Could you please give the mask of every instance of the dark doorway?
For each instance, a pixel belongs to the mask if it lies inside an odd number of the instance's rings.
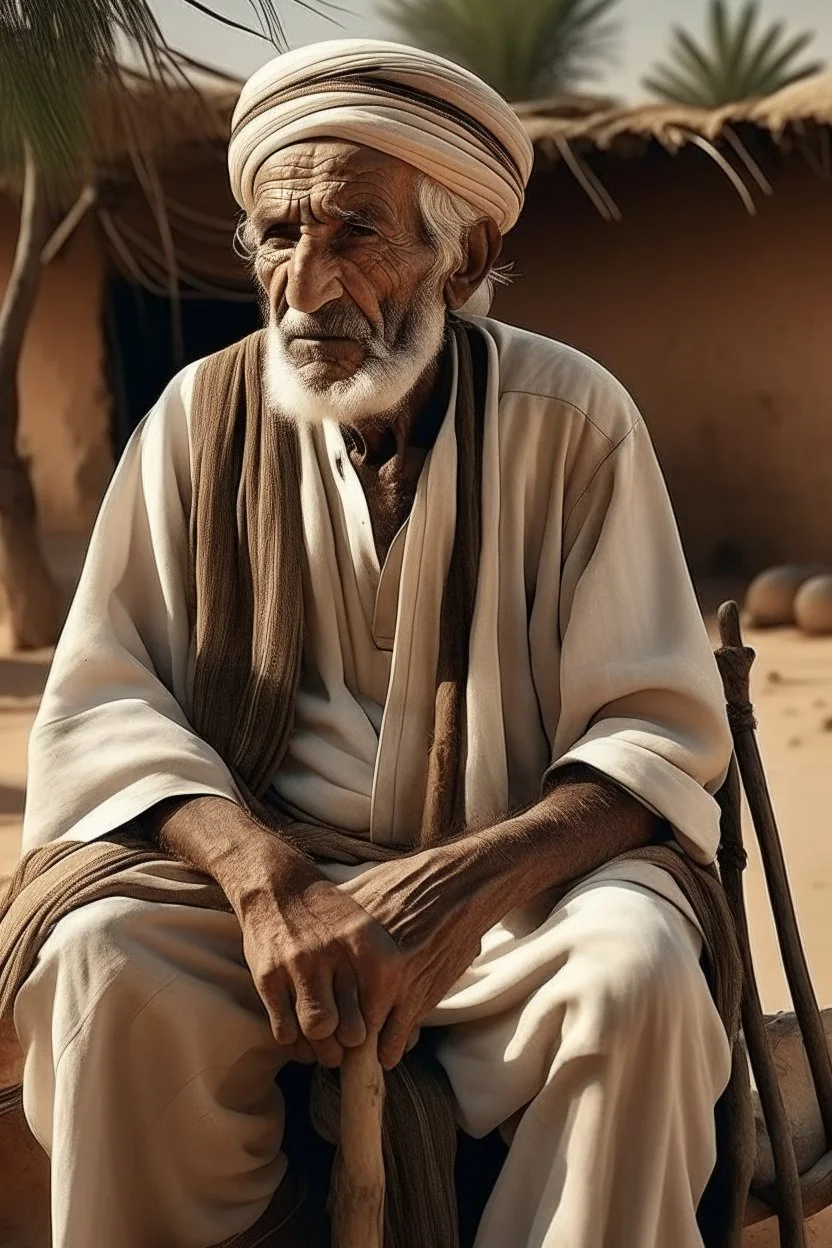
[[[156,401],[170,378],[180,367],[226,346],[258,328],[261,322],[256,300],[241,302],[206,299],[184,299],[181,304],[183,359],[175,361],[171,333],[171,308],[169,299],[154,295],[120,277],[112,277],[107,285],[106,334],[109,379],[113,398],[112,448],[117,459],[134,429]]]

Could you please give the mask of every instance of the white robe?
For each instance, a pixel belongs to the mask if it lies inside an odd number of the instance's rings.
[[[627,393],[602,367],[568,347],[494,321],[482,320],[489,360],[483,457],[482,544],[468,683],[467,816],[488,821],[537,799],[546,769],[579,761],[612,778],[672,824],[680,846],[701,862],[713,860],[718,838],[718,809],[712,794],[724,776],[730,751],[721,685],[687,572],[667,493],[643,422]],[[107,493],[30,740],[24,849],[60,837],[91,839],[105,835],[166,797],[205,794],[238,796],[225,764],[187,722],[193,659],[186,606],[190,480],[189,410],[196,364],[175,377],[128,445]],[[273,798],[291,812],[385,843],[407,843],[420,823],[433,712],[440,604],[454,531],[456,454],[452,394],[447,415],[420,477],[412,512],[379,569],[365,497],[336,424],[302,429],[302,497],[309,572],[304,588],[307,633],[295,731],[273,785]]]
[[[578,760],[611,777],[671,823],[682,851],[708,863],[717,848],[718,810],[712,794],[726,770],[730,747],[720,682],[689,580],[666,492],[643,423],[626,393],[602,368],[567,347],[485,320],[489,359],[483,474],[483,534],[468,687],[467,815],[481,821],[536,800],[547,769]],[[479,956],[428,1017],[466,1129],[478,1135],[509,1119],[517,1133],[480,1227],[476,1248],[702,1248],[694,1211],[715,1158],[713,1107],[731,1069],[729,1045],[699,966],[700,935],[683,895],[664,871],[627,861],[593,872],[553,909],[543,897],[486,932]],[[55,1248],[204,1247],[250,1226],[266,1207],[288,1164],[281,1150],[283,1107],[273,1076],[284,1062],[245,964],[234,915],[123,896],[83,907],[57,925],[17,998],[15,1019],[26,1056],[24,1091],[27,1119],[53,1159],[52,1224]],[[24,844],[102,836],[172,794],[237,796],[227,768],[187,723],[192,657],[187,618],[190,367],[174,379],[129,445],[108,492],[32,735]],[[411,516],[379,570],[366,503],[337,425],[302,431],[303,509],[309,568],[305,597],[307,631],[296,727],[272,794],[286,809],[379,841],[406,843],[420,823],[432,712],[442,585],[454,534],[456,461],[453,421],[447,416],[421,475]],[[335,882],[361,868],[323,867]]]

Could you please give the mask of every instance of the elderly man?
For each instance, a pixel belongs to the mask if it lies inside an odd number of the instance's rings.
[[[473,314],[485,308],[503,236],[518,219],[533,153],[514,112],[476,77],[442,59],[393,44],[338,40],[277,57],[243,88],[230,139],[230,173],[267,320],[265,331],[178,374],[132,440],[108,491],[32,736],[25,846],[87,841],[88,854],[137,824],[155,858],[128,861],[110,894],[77,906],[54,926],[17,995],[15,1021],[25,1051],[25,1113],[52,1160],[55,1248],[204,1248],[218,1242],[312,1244],[314,1211],[298,1211],[292,1170],[282,1152],[283,1104],[274,1076],[293,1058],[337,1068],[346,1049],[376,1034],[382,1063],[394,1069],[421,1027],[449,1079],[459,1124],[476,1137],[502,1126],[511,1147],[480,1224],[476,1248],[694,1248],[702,1243],[696,1210],[716,1158],[714,1107],[729,1078],[731,1046],[702,969],[701,917],[678,879],[717,850],[717,788],[730,755],[720,687],[647,431],[629,396],[600,366],[566,346]],[[221,904],[203,904],[208,877],[222,888]]]

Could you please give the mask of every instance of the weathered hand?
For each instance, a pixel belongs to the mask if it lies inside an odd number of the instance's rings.
[[[167,851],[218,880],[240,923],[245,957],[267,1010],[276,1039],[296,1058],[337,1066],[343,1055],[343,1047],[362,1043],[368,1029],[381,1027],[389,1011],[403,960],[392,938],[361,908],[324,879],[315,867],[290,841],[256,821],[239,804],[221,797],[202,796],[165,800],[144,814],[142,821],[147,833]]]
[[[299,1060],[316,1060],[328,1068],[340,1065],[344,1048],[362,1044],[368,1032],[380,1030],[395,1001],[405,960],[390,935],[352,898],[321,877],[311,865],[301,862],[288,878],[284,871],[274,882],[266,877],[236,908],[241,922],[244,954],[256,987],[268,1011],[276,1041],[292,1050],[292,1056]]]
[[[339,891],[358,903],[395,941],[403,958],[391,1006],[379,1034],[379,1054],[382,1064],[389,1069],[401,1059],[411,1034],[478,955],[482,935],[496,921],[489,888],[471,889],[470,858],[458,846],[448,845],[375,866],[356,879],[339,886]]]

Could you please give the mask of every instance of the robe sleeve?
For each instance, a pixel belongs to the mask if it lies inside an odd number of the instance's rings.
[[[619,442],[607,452],[564,519],[560,609],[560,708],[549,776],[559,768],[577,761],[605,774],[669,822],[680,845],[698,862],[713,861],[719,838],[719,810],[713,794],[724,779],[730,757],[731,744],[720,677],[689,576],[669,498],[644,424],[639,417]]]
[[[23,835],[24,850],[63,837],[88,841],[110,833],[161,800],[174,796],[217,795],[239,801],[231,776],[221,758],[192,730],[183,707],[188,706],[190,633],[187,605],[189,562],[190,458],[187,413],[195,365],[176,376],[129,442],[103,502],[89,546],[82,574],[56,651],[29,743],[28,783]]]

